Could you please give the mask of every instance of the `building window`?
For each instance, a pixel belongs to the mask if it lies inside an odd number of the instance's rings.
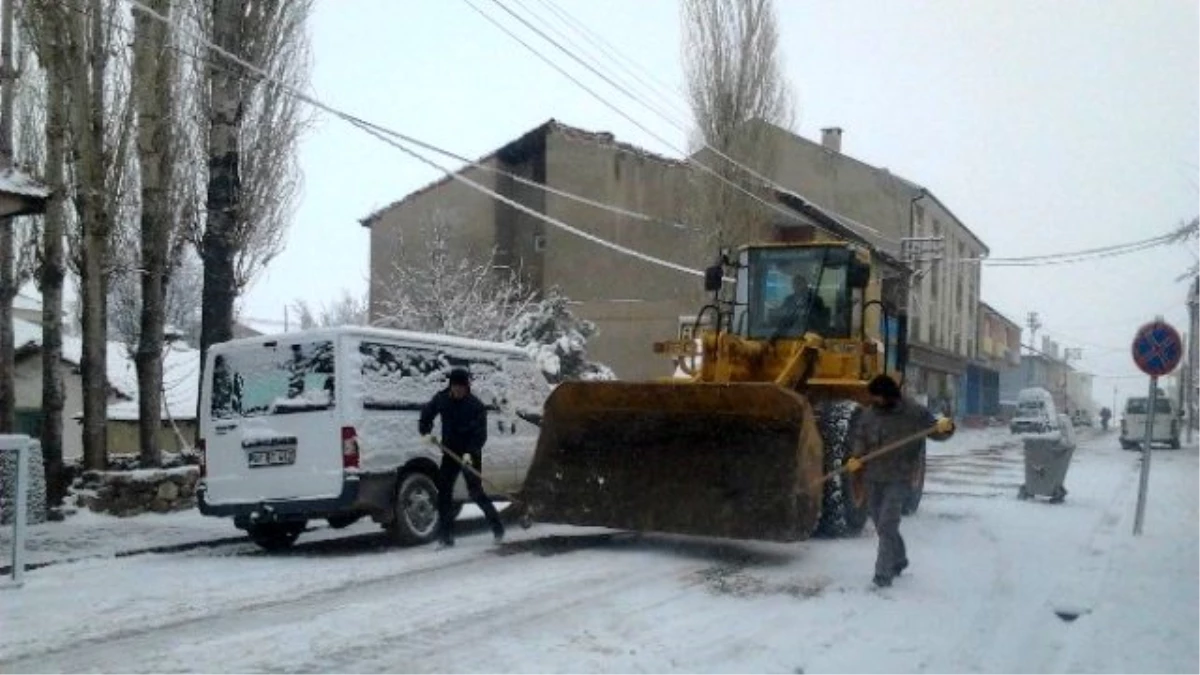
[[[544,252],[546,248],[546,238],[544,234],[535,234],[533,237],[533,250],[539,253]]]

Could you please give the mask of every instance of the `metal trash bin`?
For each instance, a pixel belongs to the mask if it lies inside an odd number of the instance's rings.
[[[1051,503],[1061,503],[1068,493],[1063,483],[1076,446],[1073,428],[1065,415],[1059,415],[1059,428],[1057,434],[1046,434],[1026,437],[1023,442],[1024,452],[1025,482],[1018,490],[1018,498],[1024,500],[1037,496],[1049,497]]]

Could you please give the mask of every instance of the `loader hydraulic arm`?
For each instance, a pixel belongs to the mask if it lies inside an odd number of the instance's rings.
[[[775,380],[776,385],[787,389],[802,390],[804,386],[813,373],[823,345],[823,339],[811,332],[805,334],[795,347],[794,352],[784,368],[780,371]]]

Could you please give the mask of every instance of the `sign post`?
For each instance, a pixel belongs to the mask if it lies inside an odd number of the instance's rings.
[[[1139,488],[1133,534],[1139,537],[1142,533],[1147,495],[1155,414],[1158,395],[1158,378],[1172,372],[1179,364],[1183,352],[1182,340],[1177,330],[1160,317],[1142,326],[1135,335],[1132,346],[1133,359],[1138,368],[1150,376],[1146,427],[1142,449],[1142,460],[1139,483]]]

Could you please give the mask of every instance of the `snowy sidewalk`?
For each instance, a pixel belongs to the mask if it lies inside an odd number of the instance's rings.
[[[204,517],[196,510],[165,514],[148,514],[127,518],[118,518],[81,509],[61,522],[47,522],[29,526],[27,531],[26,560],[33,567],[89,558],[110,557],[147,549],[176,547],[200,542],[218,542],[228,539],[245,539],[245,535],[234,528],[229,520]],[[13,531],[11,525],[0,528],[0,551],[5,552],[0,567],[7,570],[11,562],[9,556]]]

